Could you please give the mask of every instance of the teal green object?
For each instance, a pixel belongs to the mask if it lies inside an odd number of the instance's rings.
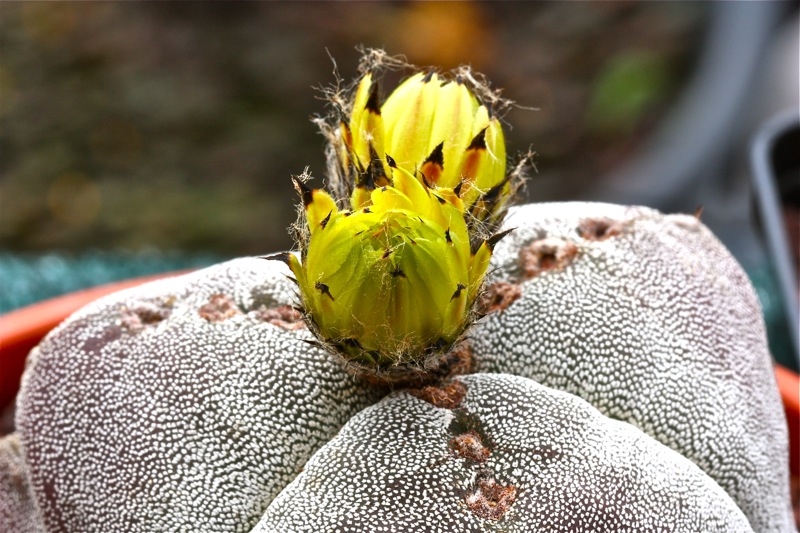
[[[798,368],[794,362],[794,356],[784,311],[783,297],[772,267],[768,262],[764,264],[747,270],[748,275],[755,288],[761,304],[768,336],[770,350],[776,362],[797,372]]]
[[[0,313],[4,313],[33,303],[90,287],[131,278],[179,270],[204,267],[222,261],[221,257],[205,254],[187,254],[175,252],[154,252],[140,253],[95,251],[74,255],[54,253],[42,254],[18,254],[0,251]]]

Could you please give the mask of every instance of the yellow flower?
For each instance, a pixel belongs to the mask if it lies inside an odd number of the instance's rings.
[[[506,152],[502,128],[498,119],[492,116],[486,106],[482,105],[459,76],[449,82],[433,72],[426,74],[419,72],[406,80],[380,105],[378,84],[369,72],[362,78],[355,95],[349,121],[341,124],[339,153],[344,173],[356,179],[351,201],[354,209],[370,204],[372,189],[391,183],[385,156],[389,156],[402,168],[430,186],[457,191],[468,211],[480,220],[501,213],[512,190],[506,175]]]
[[[478,99],[460,75],[449,81],[434,73],[411,75],[381,105],[377,83],[369,72],[360,80],[351,104],[340,124],[323,126],[336,159],[331,178],[336,197],[321,189],[310,189],[303,179],[295,178],[295,185],[303,200],[303,216],[299,233],[300,255],[282,254],[296,278],[307,322],[322,345],[341,354],[346,359],[385,378],[409,376],[436,366],[477,316],[475,308],[494,245],[504,234],[490,235],[503,216],[506,202],[517,186],[518,173],[506,174],[506,152],[501,124]],[[469,71],[463,70],[472,85],[477,86]]]
[[[295,183],[303,198],[308,235],[301,262],[295,255],[285,256],[297,280],[305,310],[313,328],[322,341],[354,361],[386,367],[409,362],[419,362],[429,355],[445,351],[457,340],[469,323],[470,313],[488,265],[493,241],[482,241],[474,252],[471,248],[461,200],[455,195],[440,195],[424,186],[404,169],[398,168],[389,157],[388,176],[392,183],[372,190],[369,205],[352,211],[338,209],[332,197],[321,189],[310,190],[299,178]]]

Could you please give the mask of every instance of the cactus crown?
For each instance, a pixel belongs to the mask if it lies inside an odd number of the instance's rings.
[[[476,317],[476,304],[494,245],[503,234],[493,234],[521,180],[521,165],[507,175],[505,144],[500,120],[479,97],[505,109],[509,103],[490,90],[482,78],[464,66],[448,76],[417,69],[382,102],[378,78],[387,69],[414,68],[379,51],[367,51],[360,67],[362,75],[349,91],[331,91],[331,101],[336,109],[334,118],[317,121],[328,140],[330,192],[308,187],[305,176],[293,178],[304,205],[296,234],[301,256],[283,255],[297,280],[306,320],[322,345],[340,354],[356,368],[396,381],[437,366]]]

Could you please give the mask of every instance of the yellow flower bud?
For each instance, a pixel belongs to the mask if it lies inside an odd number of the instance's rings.
[[[420,360],[430,354],[446,351],[465,330],[491,255],[491,242],[482,242],[473,252],[463,213],[463,205],[457,196],[446,198],[425,187],[406,170],[396,167],[390,158],[389,172],[393,185],[376,188],[371,193],[370,205],[353,211],[339,210],[331,196],[321,189],[311,190],[300,179],[295,182],[303,197],[308,239],[301,262],[295,255],[285,256],[296,278],[307,315],[317,335],[327,344],[354,361],[385,368]]]
[[[307,322],[322,345],[337,352],[352,363],[375,372],[384,378],[400,380],[435,366],[461,336],[477,314],[475,307],[494,245],[504,234],[489,236],[501,219],[508,198],[517,186],[518,173],[505,174],[506,154],[501,122],[482,104],[460,75],[449,81],[434,73],[417,73],[406,79],[382,104],[375,75],[368,71],[359,82],[349,108],[335,128],[325,122],[322,127],[331,142],[329,154],[334,161],[331,179],[335,197],[321,189],[310,189],[302,178],[294,181],[304,203],[299,238],[300,255],[282,254],[296,278]],[[472,86],[479,86],[469,71],[463,70]]]
[[[343,123],[339,151],[342,163],[353,167],[342,172],[346,175],[354,175],[356,181],[351,200],[354,209],[369,205],[371,190],[389,183],[385,156],[389,155],[399,167],[433,186],[453,190],[457,188],[468,212],[480,219],[500,215],[513,189],[506,176],[506,153],[502,128],[498,119],[490,115],[488,108],[482,105],[460,77],[449,81],[432,72],[415,74],[404,82],[380,105],[378,85],[369,71],[361,80],[353,100],[349,123]]]

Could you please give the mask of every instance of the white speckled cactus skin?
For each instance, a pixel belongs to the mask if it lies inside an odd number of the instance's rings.
[[[28,470],[22,456],[18,435],[13,434],[0,438],[0,531],[7,531],[15,533],[35,533],[43,531],[40,515],[28,477]]]
[[[17,424],[36,493],[48,531],[249,531],[270,501],[296,476],[312,453],[329,440],[352,415],[380,398],[380,391],[362,386],[345,372],[334,357],[302,341],[313,339],[307,329],[288,330],[256,318],[257,308],[294,301],[284,265],[254,258],[234,261],[176,279],[165,280],[113,295],[84,308],[47,338],[32,355],[18,402]],[[212,323],[197,313],[216,294],[227,294],[246,312]],[[150,324],[126,326],[133,318],[130,313],[142,315]]]
[[[586,203],[561,204],[532,204],[513,209],[505,225],[518,228],[497,246],[493,259],[494,281],[520,283],[521,297],[503,310],[487,317],[471,331],[472,347],[476,355],[476,371],[513,373],[584,398],[607,416],[631,423],[693,461],[724,487],[744,511],[756,531],[793,531],[788,478],[788,441],[785,418],[775,382],[757,297],[743,270],[724,247],[694,216],[661,214],[650,209]],[[520,251],[543,237],[574,244],[577,252],[570,264],[525,279],[521,266]],[[602,220],[613,229],[599,240],[580,237],[578,227],[590,220]]]
[[[386,391],[350,376],[336,357],[304,342],[313,338],[307,330],[265,319],[261,309],[296,303],[282,263],[243,258],[176,279],[162,281],[105,298],[74,315],[33,351],[18,399],[17,426],[32,489],[48,531],[251,531],[279,493],[301,473],[310,457],[332,439],[346,422],[383,397]],[[506,226],[518,228],[494,250],[495,281],[517,284],[520,298],[476,324],[469,337],[478,372],[516,374],[584,398],[606,416],[627,421],[695,463],[734,498],[756,531],[791,531],[785,422],[773,380],[759,309],[745,276],[722,246],[693,217],[663,216],[645,209],[579,203],[526,206],[512,211]],[[525,281],[519,252],[533,241],[547,237],[573,243],[570,259]],[[503,378],[523,385],[504,402],[484,403],[475,391],[474,406],[488,420],[515,420],[527,394],[548,396],[528,381]],[[714,485],[675,454],[658,451],[659,472],[680,471],[697,489]],[[588,217],[619,221],[618,233],[603,240],[583,239],[574,229]],[[694,502],[725,520],[737,520],[724,497],[712,491]],[[518,498],[508,509],[508,518],[524,506],[532,472],[522,471],[514,481],[520,483]],[[635,429],[629,428],[628,452],[659,447]],[[374,409],[409,401],[435,419],[439,410],[399,394]],[[661,514],[640,520],[679,519],[673,499],[667,497]],[[499,523],[465,514],[465,530]],[[201,310],[221,294],[236,306],[215,305],[217,314]],[[525,453],[493,449],[496,458],[514,462]],[[610,452],[601,447],[584,452],[599,458]],[[490,378],[463,377],[477,387]],[[422,460],[412,454],[400,470]],[[597,469],[574,474],[590,478]],[[291,520],[271,514],[264,520]],[[603,420],[598,426],[623,426]],[[420,499],[430,494],[420,487]]]
[[[304,470],[271,505],[253,533],[338,531],[353,532],[608,531],[696,531],[728,533],[751,531],[746,518],[723,490],[692,463],[630,425],[606,418],[580,398],[544,387],[526,378],[501,374],[476,374],[459,378],[469,389],[458,411],[439,408],[405,393],[396,393],[353,417],[343,430],[311,459]],[[496,522],[477,517],[465,503],[482,475],[504,486],[522,487],[506,514]],[[479,463],[456,455],[448,444],[460,430],[453,426],[460,410],[480,421],[485,440],[490,440],[492,450],[487,459]]]

